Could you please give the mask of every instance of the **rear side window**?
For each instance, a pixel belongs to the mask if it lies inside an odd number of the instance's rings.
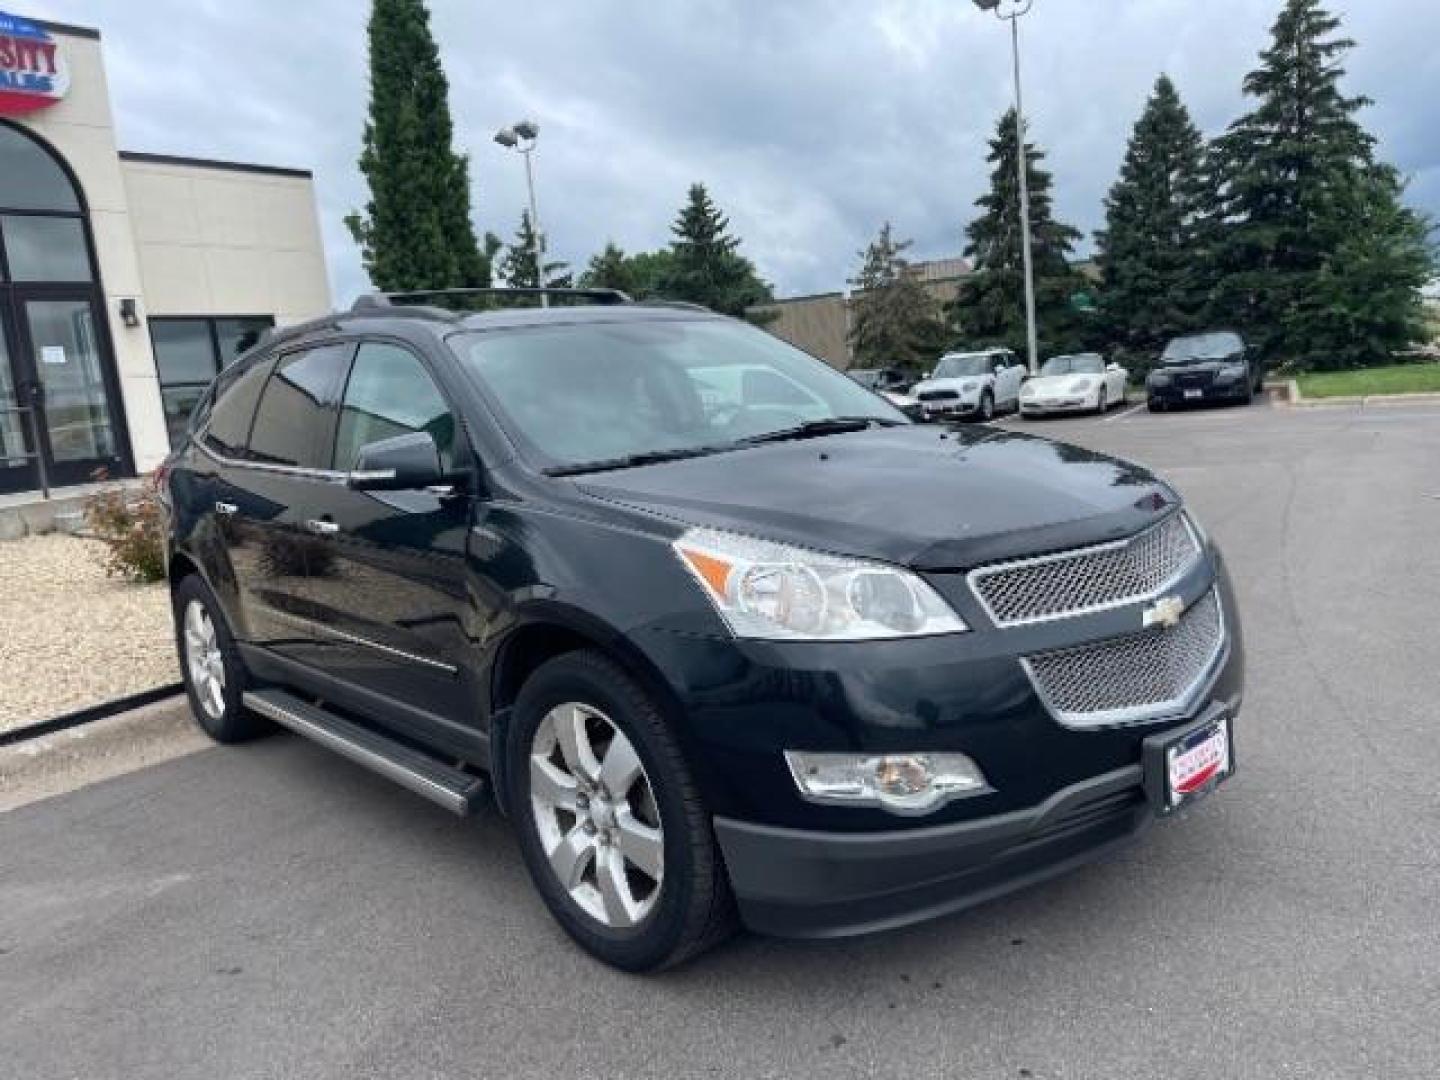
[[[369,443],[408,433],[425,432],[434,438],[444,470],[453,468],[456,434],[455,418],[428,372],[418,358],[407,349],[387,343],[373,342],[360,345],[343,399],[337,433],[333,469],[351,470],[359,450]]]
[[[208,426],[203,437],[205,444],[216,453],[238,459],[244,456],[257,403],[272,365],[267,361],[221,374],[210,400]]]
[[[338,343],[287,354],[278,361],[261,397],[249,438],[249,459],[264,463],[309,468],[325,468],[320,453],[322,431],[328,430],[326,410],[332,403],[353,347],[350,343]]]

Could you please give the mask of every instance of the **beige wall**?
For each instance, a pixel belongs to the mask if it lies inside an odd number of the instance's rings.
[[[151,315],[269,315],[283,325],[330,311],[330,295],[312,181],[308,175],[204,163],[176,163],[125,159],[117,149],[101,40],[50,25],[68,59],[72,85],[63,101],[20,118],[19,122],[47,141],[75,172],[88,208],[135,467],[143,472],[159,464],[169,449],[147,319]],[[141,321],[138,327],[126,328],[119,316],[119,300],[134,299]]]
[[[330,311],[330,295],[312,182],[308,176],[122,158],[121,165],[137,249],[146,307],[150,315],[274,315],[279,324],[298,321]]]

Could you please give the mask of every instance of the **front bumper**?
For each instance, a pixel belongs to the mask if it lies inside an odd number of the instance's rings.
[[[1107,853],[1140,833],[1154,818],[1143,792],[1141,766],[1136,764],[1066,787],[1036,807],[972,821],[900,831],[876,833],[829,833],[771,827],[716,817],[714,824],[745,925],[757,932],[788,937],[840,937],[889,929],[955,912],[1060,874]]]
[[[1035,398],[1027,399],[1021,398],[1020,409],[1023,415],[1046,415],[1093,411],[1098,408],[1098,394],[1090,393],[1072,395],[1060,398],[1039,399]]]
[[[923,419],[933,421],[954,418],[964,418],[978,415],[980,411],[979,397],[972,401],[957,399],[946,399],[938,401],[920,402]]]
[[[1232,383],[1214,383],[1201,387],[1183,387],[1173,384],[1166,386],[1147,385],[1147,396],[1151,402],[1164,404],[1168,406],[1240,401],[1249,398],[1249,388],[1245,379]],[[1200,396],[1187,396],[1187,392],[1198,391]]]

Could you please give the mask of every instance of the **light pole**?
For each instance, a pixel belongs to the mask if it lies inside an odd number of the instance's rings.
[[[1001,20],[1009,22],[1011,31],[1016,120],[1017,162],[1020,201],[1025,302],[1027,329],[1028,367],[1032,375],[1038,373],[1038,339],[1028,184],[1028,172],[1025,148],[1024,119],[1018,26],[1020,18],[1030,11],[1034,0],[973,0],[982,11],[991,11]]]
[[[531,156],[535,150],[538,138],[538,125],[531,120],[521,120],[512,126],[499,130],[494,137],[495,143],[520,153],[524,159],[528,194],[530,220],[532,229],[533,250],[537,271],[537,286],[544,287],[544,243],[538,213]],[[542,307],[548,307],[548,296],[542,291],[540,298]]]

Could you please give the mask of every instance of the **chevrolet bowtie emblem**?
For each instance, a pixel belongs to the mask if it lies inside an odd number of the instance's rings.
[[[1142,617],[1142,628],[1148,628],[1152,626],[1173,627],[1178,624],[1185,610],[1184,600],[1177,596],[1169,596],[1161,599],[1143,610]]]

